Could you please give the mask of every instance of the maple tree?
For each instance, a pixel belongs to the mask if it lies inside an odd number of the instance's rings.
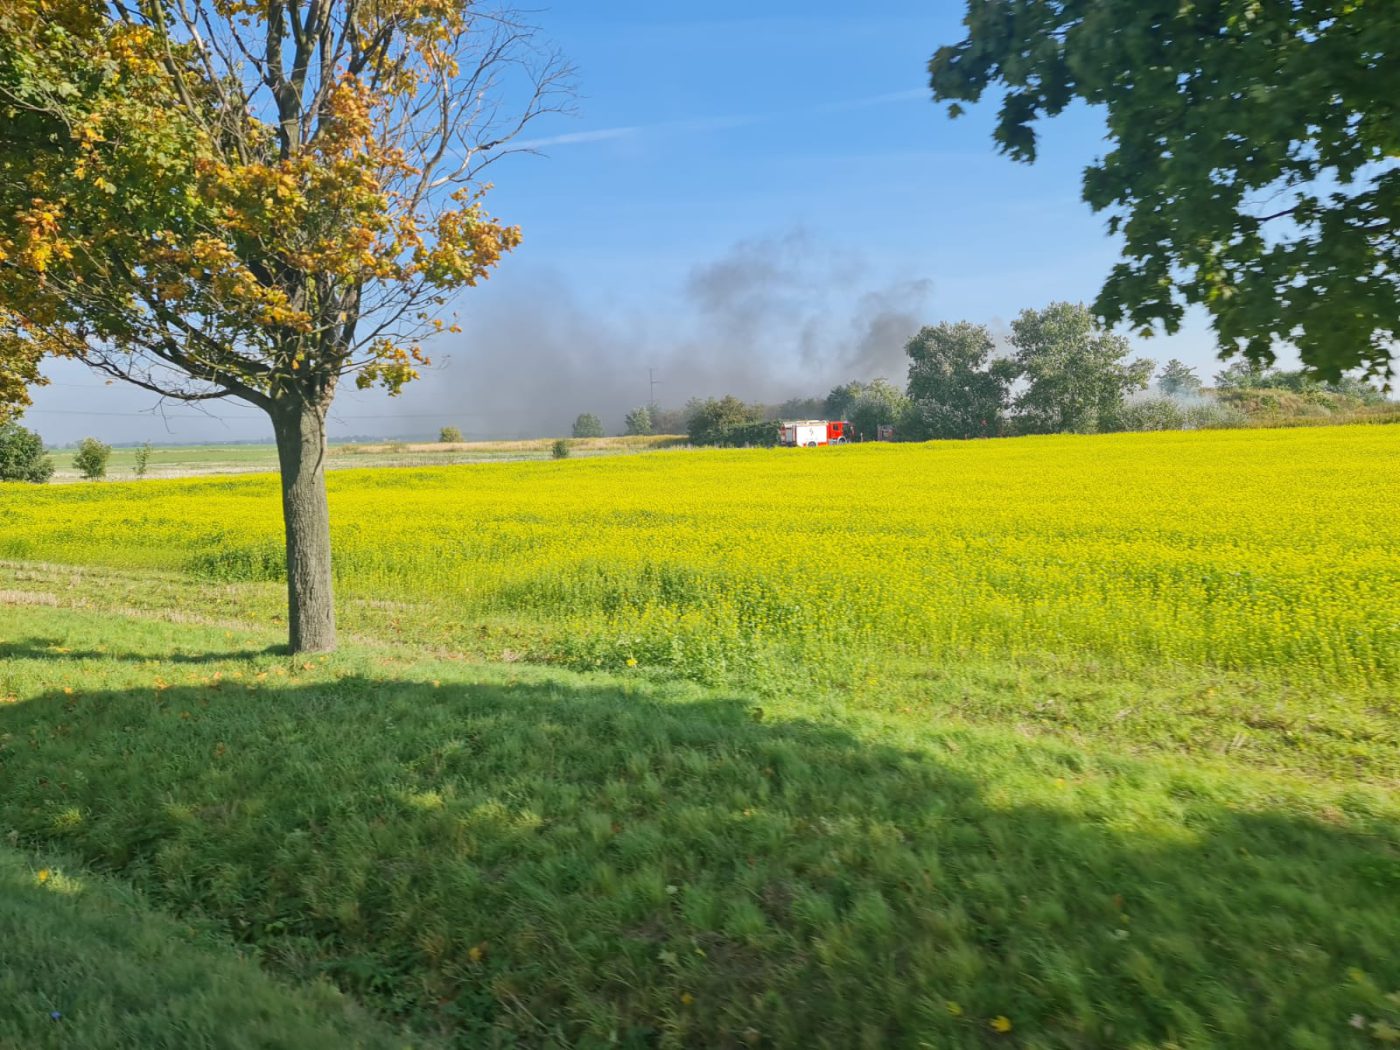
[[[1351,368],[1389,379],[1400,328],[1400,7],[1392,0],[969,0],[963,41],[939,49],[929,64],[934,98],[950,102],[953,116],[994,89],[1002,98],[994,136],[1002,151],[1027,163],[1037,158],[1037,122],[1081,101],[1103,108],[1110,151],[1086,169],[1082,196],[1093,209],[1109,213],[1109,230],[1123,237],[1123,259],[1113,268],[1094,307],[1109,324],[1125,320],[1141,331],[1178,329],[1188,304],[1207,311],[1223,358],[1239,354],[1258,366],[1270,364],[1280,344],[1291,344],[1318,378],[1335,381]]]
[[[34,377],[36,362],[48,354],[79,359],[108,375],[184,402],[236,397],[263,409],[271,419],[279,453],[285,519],[290,643],[293,651],[331,649],[336,642],[325,478],[326,413],[342,380],[396,394],[428,362],[421,340],[452,325],[450,296],[482,280],[521,234],[484,210],[482,174],[532,118],[567,105],[571,71],[518,17],[457,0],[9,0],[0,17],[0,167],[0,399]]]

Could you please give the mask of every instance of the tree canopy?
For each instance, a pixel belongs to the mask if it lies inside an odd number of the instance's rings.
[[[1202,382],[1194,369],[1174,357],[1166,363],[1156,377],[1158,387],[1161,393],[1168,397],[1179,397],[1197,395],[1202,388]]]
[[[1036,123],[1080,100],[1102,107],[1111,149],[1084,172],[1083,198],[1123,240],[1123,251],[1094,306],[1110,325],[1126,320],[1139,330],[1177,331],[1188,304],[1207,310],[1223,357],[1238,355],[1268,365],[1280,343],[1291,343],[1320,378],[1335,379],[1351,368],[1390,378],[1400,325],[1400,34],[1400,5],[1393,0],[1229,0],[1196,4],[1177,0],[972,0],[967,11],[965,40],[939,49],[930,62],[932,90],[954,115],[995,88],[1004,92],[994,137],[1003,152],[1028,163],[1037,157]]]
[[[573,438],[599,438],[604,436],[604,427],[598,416],[592,413],[581,413],[573,423],[571,433]]]
[[[625,419],[625,428],[626,434],[634,436],[647,436],[654,433],[654,427],[650,408],[644,405],[627,412]]]
[[[909,410],[910,402],[906,394],[884,378],[876,378],[863,388],[850,406],[847,416],[860,440],[875,440],[878,436],[878,428],[882,425],[898,426],[904,419]]]
[[[45,451],[42,440],[38,434],[23,428],[13,422],[0,422],[0,481],[19,481],[39,483],[48,481],[54,473],[54,464]]]
[[[996,343],[987,327],[963,321],[923,327],[905,346],[910,359],[907,393],[912,403],[910,423],[914,436],[925,438],[966,438],[998,435],[1007,405],[1008,390],[1016,372],[1014,364],[1006,359],[992,360]]]
[[[710,398],[705,400],[693,399],[687,404],[687,433],[691,442],[697,445],[728,444],[738,434],[748,434],[747,427],[762,422],[762,412],[760,408],[746,403],[730,394],[718,399]]]
[[[1147,359],[1126,360],[1130,350],[1127,340],[1102,328],[1085,305],[1057,302],[1041,310],[1025,309],[1012,324],[1016,374],[1025,386],[1015,398],[1018,426],[1027,433],[1092,433],[1117,429],[1127,394],[1146,388],[1155,364]]]

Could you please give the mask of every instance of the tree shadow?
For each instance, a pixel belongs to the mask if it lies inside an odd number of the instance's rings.
[[[1383,1017],[1384,994],[1400,988],[1400,835],[1392,809],[1361,793],[1327,809],[1174,766],[1122,759],[1101,762],[1053,744],[988,733],[930,733],[907,746],[796,718],[777,719],[741,699],[535,673],[512,681],[504,670],[497,681],[461,684],[354,676],[278,686],[227,683],[46,695],[0,709],[0,824],[25,844],[61,848],[129,881],[171,912],[213,918],[276,970],[300,979],[325,974],[382,1012],[461,1045],[986,1046],[1001,1015],[1015,1025],[1009,1039],[1035,1046],[1363,1045],[1348,1016]]]
[[[186,653],[163,650],[147,654],[115,650],[76,649],[62,645],[65,639],[34,636],[29,638],[0,642],[0,660],[112,661],[126,663],[147,663],[153,661],[186,665],[201,665],[249,659],[261,656],[284,655],[288,652],[285,643],[260,647],[212,652]]]

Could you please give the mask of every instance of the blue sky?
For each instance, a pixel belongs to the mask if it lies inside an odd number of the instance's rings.
[[[925,64],[938,45],[959,38],[963,0],[900,0],[865,6],[826,0],[660,4],[638,0],[564,0],[537,14],[541,27],[578,69],[577,114],[544,118],[526,132],[543,155],[509,158],[492,170],[491,210],[524,229],[525,241],[492,278],[459,302],[465,331],[429,346],[439,365],[398,399],[346,390],[336,402],[331,435],[419,435],[450,422],[480,437],[559,433],[581,411],[597,411],[611,427],[648,396],[648,369],[655,369],[660,402],[726,393],[767,401],[823,392],[837,381],[881,375],[903,382],[901,342],[921,323],[970,318],[1002,331],[1019,310],[1058,299],[1091,300],[1116,256],[1115,245],[1079,198],[1080,171],[1104,148],[1099,117],[1081,108],[1046,126],[1038,164],[1017,165],[993,151],[991,104],[953,122],[927,98]],[[40,391],[26,422],[55,444],[94,434],[113,442],[244,440],[271,435],[257,412],[230,402],[203,414],[176,404],[156,414],[152,395],[103,383],[70,362],[50,367],[56,385]],[[1138,351],[1159,360],[1179,356],[1207,374],[1217,367],[1210,335],[1198,321],[1176,337],[1142,342]]]

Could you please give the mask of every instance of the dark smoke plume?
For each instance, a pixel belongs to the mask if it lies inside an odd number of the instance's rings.
[[[545,276],[493,298],[465,315],[461,346],[451,347],[443,367],[428,375],[412,397],[414,415],[442,411],[444,424],[464,420],[463,429],[479,436],[518,437],[562,434],[581,411],[597,413],[611,432],[618,429],[627,410],[648,401],[648,368],[656,371],[659,404],[677,408],[690,398],[733,394],[745,400],[775,403],[797,396],[823,396],[835,383],[884,376],[902,386],[906,367],[903,346],[924,321],[933,283],[925,279],[881,277],[857,253],[821,242],[801,230],[738,242],[719,259],[695,267],[676,293],[644,311],[604,314],[588,306],[561,276]]]

